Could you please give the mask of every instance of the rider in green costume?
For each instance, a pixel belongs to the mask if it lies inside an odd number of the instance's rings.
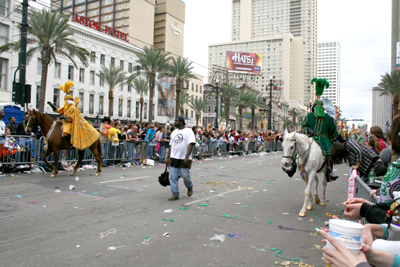
[[[341,142],[345,142],[345,140],[340,134],[337,129],[335,124],[333,118],[324,112],[323,102],[320,99],[320,97],[323,93],[325,87],[329,89],[329,82],[325,79],[320,79],[314,78],[311,80],[311,84],[315,83],[316,91],[316,100],[314,103],[312,110],[313,112],[308,113],[302,125],[305,133],[310,137],[314,137],[314,139],[321,147],[322,153],[325,157],[325,161],[327,166],[326,178],[328,182],[336,180],[339,176],[335,176],[332,172],[331,152],[330,149],[334,140],[337,140]]]

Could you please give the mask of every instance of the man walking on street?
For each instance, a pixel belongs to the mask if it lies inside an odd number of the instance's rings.
[[[182,177],[185,185],[188,190],[186,194],[190,197],[193,193],[193,185],[189,171],[191,167],[192,159],[192,149],[195,144],[195,137],[191,129],[185,127],[185,121],[183,116],[178,116],[175,120],[175,125],[177,129],[171,133],[170,144],[168,154],[166,158],[166,164],[169,165],[169,180],[170,180],[172,196],[167,200],[171,201],[179,199],[179,190],[178,185],[179,177]]]

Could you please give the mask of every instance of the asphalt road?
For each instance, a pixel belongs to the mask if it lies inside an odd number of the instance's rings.
[[[172,202],[167,200],[171,194],[169,189],[159,186],[157,178],[164,170],[164,166],[121,168],[103,168],[102,176],[94,176],[94,171],[84,170],[71,178],[66,171],[53,178],[48,174],[17,174],[0,178],[0,266],[276,266],[275,262],[285,261],[275,255],[302,260],[309,265],[325,266],[321,260],[322,252],[315,245],[322,246],[321,237],[315,236],[315,228],[320,226],[318,219],[324,224],[329,218],[326,213],[342,216],[342,204],[347,196],[347,186],[346,165],[336,166],[340,179],[327,185],[327,206],[314,205],[312,212],[308,212],[304,220],[299,219],[298,214],[304,200],[304,184],[297,173],[291,180],[280,168],[281,153],[216,160],[204,160],[193,163],[191,172],[195,192],[192,197],[187,197],[183,181],[180,181],[180,199]],[[215,234],[226,235],[225,242],[208,240]],[[75,190],[69,190],[69,185],[75,185]],[[282,253],[278,249],[274,251],[270,248],[284,249]],[[164,213],[168,209],[172,209],[172,213]],[[162,236],[168,232],[170,237]],[[185,206],[188,210],[179,210]],[[115,250],[108,249],[116,246]]]

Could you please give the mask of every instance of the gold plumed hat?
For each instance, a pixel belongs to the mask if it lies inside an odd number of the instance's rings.
[[[60,86],[60,90],[64,92],[67,95],[64,98],[65,100],[72,99],[72,96],[68,93],[70,93],[70,87],[75,85],[74,84],[74,83],[70,81],[66,81],[68,82],[65,82],[65,84]]]

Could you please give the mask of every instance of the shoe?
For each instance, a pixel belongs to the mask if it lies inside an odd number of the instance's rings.
[[[158,157],[160,157],[158,153],[156,153],[154,154]]]
[[[180,198],[177,196],[173,195],[167,200],[172,201],[177,200]]]
[[[192,194],[193,196],[193,189],[191,188],[192,189],[188,189],[187,194],[187,195],[189,198]]]
[[[328,182],[334,181],[338,179],[338,176],[337,176],[332,173],[331,173],[326,177],[328,178],[327,181]]]

